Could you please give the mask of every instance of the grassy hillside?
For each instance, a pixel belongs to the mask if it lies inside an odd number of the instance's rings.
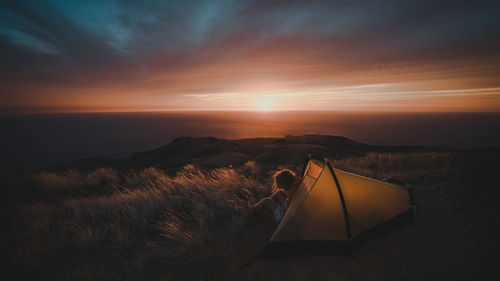
[[[256,201],[270,193],[270,173],[279,166],[264,170],[258,163],[250,161],[241,166],[210,169],[194,165],[185,165],[176,175],[169,175],[160,169],[152,167],[123,172],[108,168],[99,168],[89,172],[70,171],[6,174],[1,176],[4,221],[8,227],[3,233],[4,270],[11,278],[19,280],[293,280],[373,280],[404,279],[409,280],[446,279],[463,280],[478,276],[492,277],[494,273],[490,268],[495,252],[488,244],[493,242],[498,224],[494,214],[496,207],[493,198],[498,195],[498,151],[458,152],[368,153],[363,156],[355,155],[332,161],[335,167],[375,178],[389,178],[414,185],[419,206],[419,224],[400,229],[369,242],[356,250],[353,257],[345,256],[302,257],[271,260],[258,260],[240,271],[238,267],[256,254],[266,243],[275,226],[273,222],[254,216],[249,209]],[[283,162],[287,167],[297,169],[297,165]]]
[[[118,170],[141,169],[145,167],[155,167],[161,169],[171,175],[180,170],[184,165],[193,164],[208,168],[215,168],[226,167],[230,165],[239,166],[249,161],[255,161],[265,169],[271,169],[284,163],[295,165],[303,164],[305,155],[311,154],[338,159],[355,156],[363,156],[370,152],[441,152],[446,150],[436,148],[404,146],[377,146],[360,143],[341,136],[317,135],[306,135],[302,136],[287,136],[283,138],[253,138],[234,140],[230,140],[211,137],[180,137],[165,145],[150,151],[134,153],[129,158],[117,159],[96,158],[79,160],[65,165],[54,165],[48,169],[53,171],[74,169],[89,171],[103,167],[112,167]]]
[[[252,161],[238,169],[224,168],[205,171],[189,164],[172,178],[156,168],[147,168],[141,171],[120,174],[111,169],[100,169],[87,173],[70,171],[59,174],[45,172],[29,174],[14,178],[10,177],[7,184],[11,192],[10,197],[20,200],[10,211],[11,232],[4,247],[8,248],[17,273],[26,278],[64,279],[70,277],[77,280],[116,279],[135,279],[141,277],[146,266],[153,262],[161,262],[168,266],[177,266],[181,265],[206,268],[215,262],[212,257],[220,258],[227,244],[246,221],[251,204],[261,197],[269,193],[269,185],[259,181],[259,172]]]

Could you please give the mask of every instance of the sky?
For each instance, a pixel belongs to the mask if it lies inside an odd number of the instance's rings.
[[[228,1],[224,0],[202,1],[63,0],[7,1],[0,3],[0,113],[146,111],[181,110],[295,110],[457,112],[500,112],[500,1],[355,1]]]

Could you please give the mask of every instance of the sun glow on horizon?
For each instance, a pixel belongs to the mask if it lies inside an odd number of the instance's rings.
[[[274,108],[274,101],[270,99],[264,99],[256,101],[256,105],[258,110],[263,112],[272,111]]]
[[[409,111],[413,112],[456,111],[466,112],[470,111],[497,112],[500,107],[500,87],[465,87],[444,81],[434,81],[434,83],[425,82],[409,82],[377,83],[350,85],[342,85],[315,87],[301,87],[296,89],[289,87],[262,89],[243,89],[239,91],[233,91],[162,94],[155,93],[146,99],[132,90],[128,98],[116,101],[115,97],[108,97],[100,91],[86,92],[87,98],[84,105],[81,100],[72,104],[52,101],[49,103],[25,109],[27,113],[115,112],[142,111],[210,111],[226,110],[267,112],[297,110],[363,111]],[[20,111],[12,104],[13,111]],[[78,89],[72,91],[79,93]]]

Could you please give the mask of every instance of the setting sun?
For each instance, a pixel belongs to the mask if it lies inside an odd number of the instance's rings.
[[[265,99],[263,100],[259,100],[256,102],[257,108],[260,111],[269,111],[273,110],[274,101],[269,99]]]

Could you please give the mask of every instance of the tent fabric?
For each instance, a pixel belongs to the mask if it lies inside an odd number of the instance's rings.
[[[348,212],[352,235],[355,236],[388,220],[410,209],[410,199],[407,189],[401,186],[375,180],[343,171],[338,169],[333,169],[337,177],[338,181],[343,193]]]
[[[300,241],[324,241],[328,242],[349,241],[363,233],[406,212],[410,209],[410,199],[408,190],[404,187],[372,179],[332,168],[330,163],[316,160],[309,160],[306,166],[302,182],[298,187],[287,211],[269,241],[278,243]]]
[[[316,179],[318,178],[325,165],[322,163],[316,160],[310,160],[309,163],[307,170],[306,175]]]
[[[336,189],[333,189],[331,183],[332,175],[329,169],[323,168],[320,175],[308,193],[307,184],[301,188],[300,193],[295,195],[301,195],[296,201],[292,200],[290,207],[282,221],[283,225],[282,230],[276,233],[274,240],[278,241],[295,240],[344,240],[348,238],[345,226],[345,222],[342,208],[339,196]]]

